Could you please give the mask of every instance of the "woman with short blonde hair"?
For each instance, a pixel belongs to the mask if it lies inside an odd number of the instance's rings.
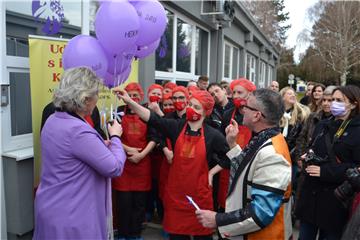
[[[98,92],[100,80],[90,69],[81,67],[66,70],[61,79],[59,87],[54,94],[54,104],[57,110],[46,121],[41,132],[41,151],[42,161],[40,183],[37,190],[35,200],[35,222],[34,239],[108,239],[113,230],[111,225],[112,221],[111,210],[111,182],[110,178],[119,176],[122,172],[126,157],[121,142],[122,126],[116,121],[108,125],[108,131],[110,135],[110,143],[106,143],[95,129],[85,121],[85,117],[91,114],[95,107],[98,99]]]

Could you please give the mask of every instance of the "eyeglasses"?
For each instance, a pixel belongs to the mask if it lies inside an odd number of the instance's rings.
[[[173,96],[172,99],[173,101],[180,100],[185,100],[185,96],[181,96],[177,97]]]
[[[255,108],[251,107],[247,105],[244,105],[243,108],[246,108],[252,111],[255,111],[260,112],[263,117],[266,118],[266,116],[259,110]]]

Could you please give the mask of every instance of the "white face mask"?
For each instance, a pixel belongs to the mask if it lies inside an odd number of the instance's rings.
[[[333,116],[338,117],[344,116],[346,113],[346,106],[344,102],[339,102],[333,101],[331,104],[330,109]]]

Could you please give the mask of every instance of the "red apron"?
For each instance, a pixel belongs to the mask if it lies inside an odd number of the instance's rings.
[[[119,191],[149,191],[151,188],[151,164],[149,156],[147,154],[137,165],[128,160],[126,160],[124,168],[122,175],[112,180],[112,187]],[[125,114],[122,118],[122,123],[123,133],[121,137],[122,142],[127,146],[132,147],[144,149],[147,145],[147,125],[136,115]]]
[[[161,163],[159,177],[159,198],[162,199],[164,194],[165,188],[167,182],[169,169],[171,165],[169,164],[167,159],[165,155],[163,155],[163,160]],[[172,146],[169,138],[166,139],[167,147],[170,150],[172,150]]]
[[[202,226],[197,219],[195,213],[196,209],[187,200],[186,195],[191,196],[201,209],[213,210],[212,190],[209,186],[208,179],[208,164],[207,160],[204,134],[203,127],[201,130],[201,136],[194,136],[186,135],[185,132],[187,125],[186,123],[178,138],[175,145],[174,156],[173,162],[169,170],[168,180],[165,189],[165,193],[163,197],[164,203],[164,230],[172,234],[195,235],[208,235],[212,234],[213,230]]]
[[[229,178],[230,172],[228,169],[224,169],[220,172],[219,179],[218,202],[220,207],[225,208],[226,198],[229,185]],[[238,126],[239,132],[237,136],[237,140],[236,141],[238,145],[242,148],[244,148],[250,140],[252,136],[252,134],[250,130],[245,126],[239,124]],[[235,113],[238,109],[235,109],[232,115],[232,119],[234,119]]]

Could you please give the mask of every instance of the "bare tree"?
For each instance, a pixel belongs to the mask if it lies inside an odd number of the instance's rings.
[[[340,84],[345,85],[347,80],[347,76],[351,68],[359,64],[360,54],[360,2],[356,1],[335,1],[330,2],[320,2],[313,7],[309,12],[311,16],[317,19],[312,30],[311,35],[313,47],[327,66],[331,68],[334,72],[338,73],[340,77]]]

